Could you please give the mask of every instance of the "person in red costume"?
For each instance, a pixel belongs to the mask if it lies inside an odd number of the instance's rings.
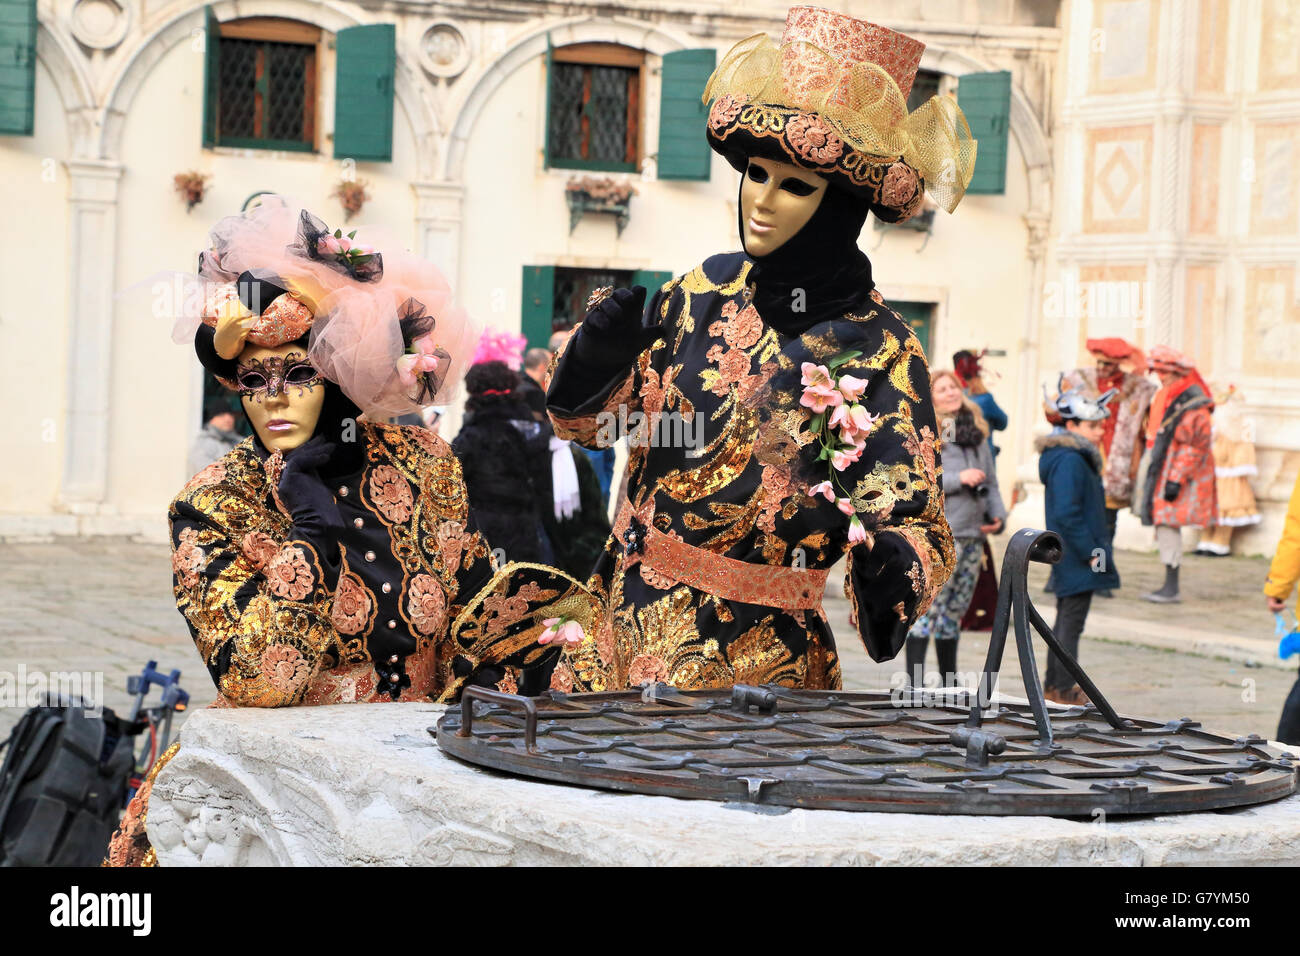
[[[1146,451],[1139,478],[1137,507],[1144,525],[1155,525],[1157,542],[1166,571],[1164,586],[1142,598],[1158,603],[1179,602],[1178,570],[1182,552],[1181,531],[1183,527],[1209,527],[1217,516],[1216,477],[1212,445],[1212,413],[1214,405],[1210,390],[1188,357],[1167,346],[1156,346],[1150,353],[1150,364],[1162,382],[1152,401],[1146,432]]]
[[[1086,347],[1094,362],[1092,367],[1080,367],[1066,374],[1063,387],[1077,390],[1093,401],[1112,387],[1118,392],[1109,405],[1112,414],[1105,420],[1101,445],[1105,461],[1102,479],[1106,501],[1106,517],[1109,541],[1113,545],[1119,510],[1132,504],[1136,479],[1144,444],[1142,437],[1145,422],[1156,387],[1146,376],[1146,362],[1143,352],[1123,338],[1087,339]],[[1111,597],[1110,591],[1097,591],[1098,596]]]

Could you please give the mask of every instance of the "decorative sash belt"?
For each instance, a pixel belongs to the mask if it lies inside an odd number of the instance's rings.
[[[629,502],[625,499],[614,524],[614,533],[628,556],[638,555],[641,563],[651,570],[702,592],[732,601],[784,610],[821,610],[828,571],[824,569],[805,569],[752,563],[731,558],[686,543],[636,519]]]

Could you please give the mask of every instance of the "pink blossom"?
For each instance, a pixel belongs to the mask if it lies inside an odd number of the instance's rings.
[[[363,244],[357,244],[353,246],[354,250],[363,255],[373,255],[376,249],[371,245],[362,243]]]
[[[335,237],[335,241],[340,249],[338,250],[345,252],[352,248],[352,242],[346,235],[341,237]]]
[[[850,375],[842,375],[838,381],[838,388],[846,399],[855,402],[861,397],[868,383],[866,380]]]
[[[318,251],[325,254],[337,254],[343,250],[337,238],[330,234],[327,234],[318,241]]]
[[[858,461],[865,447],[865,442],[854,444],[847,448],[838,449],[832,452],[832,465],[836,471],[843,471],[850,465]]]
[[[848,541],[851,545],[867,542],[868,538],[866,530],[859,518],[855,514],[851,519],[849,524]]]
[[[841,405],[836,407],[829,420],[830,427],[839,427],[841,438],[847,443],[856,443],[860,437],[868,433],[875,422],[879,420],[879,416],[872,416],[863,405],[856,403],[849,405]]]
[[[585,634],[581,625],[578,621],[572,619],[555,617],[542,620],[546,628],[538,639],[538,644],[547,644],[553,641],[566,645],[578,645],[584,638]]]
[[[839,510],[846,515],[853,515],[856,510],[848,497],[839,497],[835,502]]]
[[[832,385],[833,381],[827,367],[809,362],[803,362],[801,368],[802,374],[801,383],[805,386],[823,387]]]
[[[809,496],[814,497],[820,494],[829,501],[835,501],[834,491],[830,481],[824,481],[808,489]]]
[[[842,394],[832,386],[812,385],[804,388],[800,401],[801,405],[810,409],[817,414],[824,412],[829,407],[833,407],[842,404],[843,398]]]

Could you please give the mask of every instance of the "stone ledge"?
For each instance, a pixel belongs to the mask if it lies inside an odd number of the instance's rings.
[[[410,703],[259,710],[207,710],[191,714],[182,733],[182,749],[156,780],[148,812],[149,834],[162,865],[731,865],[1244,865],[1300,863],[1300,796],[1240,810],[1086,822],[1040,817],[969,817],[798,810],[768,813],[709,802],[624,794],[530,781],[465,765],[445,756],[427,731],[444,709],[432,704]]]

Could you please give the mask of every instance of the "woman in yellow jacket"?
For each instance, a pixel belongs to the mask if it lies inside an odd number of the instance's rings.
[[[1283,532],[1272,561],[1264,590],[1269,610],[1275,613],[1282,611],[1286,603],[1293,595],[1300,577],[1300,477],[1290,499]],[[1276,739],[1282,743],[1300,744],[1300,680],[1296,681],[1284,705]]]

